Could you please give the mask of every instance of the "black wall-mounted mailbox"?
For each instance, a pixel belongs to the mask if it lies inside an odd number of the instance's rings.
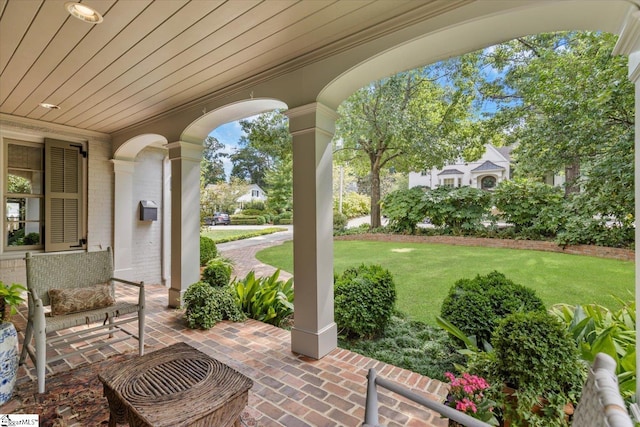
[[[146,200],[141,200],[139,204],[140,212],[140,221],[157,221],[157,213],[158,207],[154,201]]]

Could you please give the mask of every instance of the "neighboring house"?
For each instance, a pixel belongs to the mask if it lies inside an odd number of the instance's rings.
[[[233,200],[238,203],[241,209],[245,203],[258,201],[262,202],[266,202],[267,196],[263,189],[256,184],[250,184],[246,186],[246,190],[242,194],[238,193],[237,197],[234,197]],[[208,184],[206,187],[207,190],[219,191],[223,191],[227,190],[222,186],[228,186],[228,184]]]
[[[426,171],[409,173],[409,188],[420,186],[435,188],[442,186],[454,187],[469,186],[487,190],[491,190],[500,182],[511,177],[511,159],[510,154],[512,150],[510,147],[501,147],[497,148],[487,143],[485,151],[479,160],[471,162],[460,161],[447,165],[441,169],[436,168]]]
[[[256,184],[250,184],[247,192],[235,200],[240,204],[241,209],[245,203],[254,202],[266,202],[267,196],[265,192]]]

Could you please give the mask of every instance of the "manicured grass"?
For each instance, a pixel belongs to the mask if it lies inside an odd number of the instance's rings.
[[[533,288],[548,306],[558,303],[579,304],[597,303],[612,308],[620,307],[614,297],[628,301],[634,299],[634,262],[537,251],[414,243],[356,241],[335,241],[334,246],[334,271],[341,272],[346,268],[364,263],[379,264],[393,273],[398,295],[397,308],[414,319],[434,325],[442,302],[452,284],[460,278],[470,278],[496,270],[503,273],[514,282]],[[289,272],[293,272],[292,242],[259,251],[257,258],[263,262]]]
[[[259,229],[225,229],[224,226],[218,226],[201,231],[201,235],[211,238],[216,243],[221,243],[244,239],[288,230],[286,228],[278,227],[274,227]]]

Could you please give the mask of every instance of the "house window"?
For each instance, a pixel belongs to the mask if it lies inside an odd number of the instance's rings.
[[[4,178],[4,249],[11,250],[44,249],[48,251],[59,251],[83,248],[85,244],[82,219],[83,203],[83,169],[86,153],[82,144],[46,139],[44,143],[35,143],[5,138],[3,148],[6,160]]]
[[[447,178],[443,179],[443,186],[453,188],[455,185],[455,178]]]
[[[259,190],[251,190],[251,197],[254,198],[259,198]]]
[[[421,172],[421,176],[426,176],[428,175],[428,171],[426,170],[422,170]]]

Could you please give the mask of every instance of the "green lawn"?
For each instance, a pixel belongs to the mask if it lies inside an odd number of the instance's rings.
[[[411,317],[433,325],[441,304],[451,285],[460,278],[468,278],[498,270],[517,283],[533,288],[548,306],[557,303],[581,304],[596,303],[612,308],[619,307],[613,296],[629,301],[633,299],[634,289],[634,262],[546,252],[495,248],[454,246],[439,244],[355,241],[335,241],[334,246],[334,270],[341,273],[345,268],[363,263],[376,263],[386,268],[393,274],[398,294],[397,308]],[[293,272],[292,241],[285,244],[265,249],[256,254],[259,260],[289,272]]]

